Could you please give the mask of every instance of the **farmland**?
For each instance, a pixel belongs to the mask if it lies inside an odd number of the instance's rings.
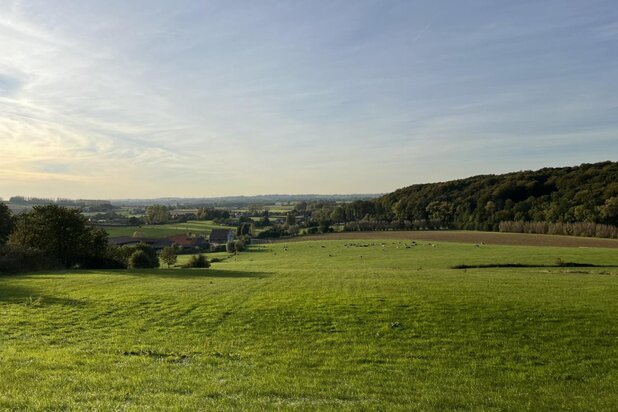
[[[0,277],[0,409],[52,410],[241,409],[340,410],[613,410],[618,402],[618,254],[611,248],[532,247],[425,241],[389,238],[390,232],[381,239],[329,239],[261,245],[202,270],[180,269],[97,271],[69,271]],[[523,264],[539,267],[516,268],[450,269],[460,265]],[[572,268],[554,266],[558,257],[561,261],[597,266]]]
[[[454,242],[479,244],[483,243],[500,245],[529,246],[569,247],[592,248],[618,248],[618,240],[570,236],[553,236],[523,233],[507,233],[475,231],[428,230],[430,231],[391,231],[386,234],[382,232],[353,232],[321,234],[284,239],[279,241],[288,242],[315,240],[373,240],[387,238],[400,241],[421,240],[435,242]]]
[[[102,226],[108,233],[110,237],[123,236],[132,236],[137,232],[141,237],[160,238],[180,234],[191,233],[201,235],[208,235],[214,228],[231,228],[235,230],[237,228],[216,224],[211,221],[191,221],[183,223],[175,223],[156,225],[126,226]]]

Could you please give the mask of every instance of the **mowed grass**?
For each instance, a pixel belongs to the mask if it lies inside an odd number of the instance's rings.
[[[184,223],[176,223],[157,225],[127,226],[102,226],[108,233],[110,237],[127,236],[131,236],[136,232],[140,233],[142,237],[155,238],[162,238],[173,235],[190,233],[202,235],[208,235],[214,228],[224,228],[236,230],[236,228],[217,224],[211,221],[191,221]]]
[[[236,410],[240,409],[329,410],[615,410],[618,400],[618,255],[615,250],[497,246],[443,243],[406,248],[402,242],[382,241],[317,241],[259,246],[205,269],[43,273],[0,278],[0,409],[55,410]],[[458,264],[514,263],[551,265],[555,260],[602,265],[594,268],[520,268],[455,270],[448,267]]]

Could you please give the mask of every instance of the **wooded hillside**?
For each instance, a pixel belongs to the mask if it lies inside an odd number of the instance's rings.
[[[419,184],[400,189],[376,200],[379,209],[390,211],[395,219],[414,221],[436,220],[441,226],[463,229],[498,230],[501,221],[517,221],[553,222],[562,223],[586,222],[618,225],[618,162],[604,162],[592,164],[583,164],[577,167],[547,168],[536,171],[524,171],[499,175],[483,175],[445,182],[429,184]]]

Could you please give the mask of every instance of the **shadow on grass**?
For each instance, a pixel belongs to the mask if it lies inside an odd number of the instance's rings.
[[[120,270],[116,273],[132,276],[154,277],[161,278],[174,278],[176,279],[191,278],[261,278],[269,276],[269,272],[239,271],[224,270],[208,268],[173,268],[169,269],[163,268],[158,269],[140,269]]]
[[[15,304],[22,304],[28,307],[36,308],[37,307],[44,307],[52,305],[77,306],[83,306],[87,305],[87,301],[46,295],[38,292],[37,290],[19,285],[5,284],[0,284],[0,302]]]
[[[488,264],[468,265],[464,264],[451,266],[450,269],[471,269],[494,268],[585,268],[592,267],[601,268],[614,267],[610,265],[600,265],[585,263],[565,262],[561,264],[548,265],[538,264],[522,264],[518,263],[496,264]]]
[[[250,246],[246,248],[246,249],[239,253],[241,255],[247,253],[261,253],[270,252],[272,251],[268,248],[261,245],[250,245]]]

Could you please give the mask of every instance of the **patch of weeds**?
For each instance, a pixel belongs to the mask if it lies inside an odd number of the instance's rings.
[[[24,305],[30,307],[39,307],[43,306],[44,300],[42,297],[39,297],[35,298],[31,296],[30,296],[25,299]]]
[[[232,353],[230,352],[226,353],[218,351],[214,351],[210,353],[210,357],[211,356],[218,358],[233,360],[238,360],[242,359],[242,355],[238,353]]]
[[[160,361],[165,361],[171,363],[184,363],[189,361],[192,355],[172,352],[160,352],[152,350],[146,349],[142,349],[140,350],[127,351],[123,352],[123,356],[132,356],[145,357]]]
[[[530,264],[513,263],[497,264],[485,264],[471,265],[463,264],[451,266],[450,269],[470,269],[493,268],[542,268],[565,267],[603,267],[600,265],[586,263],[564,262],[562,260],[558,259],[554,265]]]

